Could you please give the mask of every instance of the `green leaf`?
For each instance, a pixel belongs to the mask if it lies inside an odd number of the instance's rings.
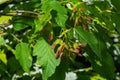
[[[6,69],[9,69],[10,74],[11,73],[16,73],[14,72],[19,73],[20,71],[24,71],[21,69],[20,63],[19,65],[18,59],[17,61],[15,57],[10,57],[7,62],[7,66],[10,66]],[[15,66],[13,66],[14,63]]]
[[[43,29],[43,25],[41,25],[41,22],[37,19],[34,20],[35,26],[35,32],[39,31],[40,30],[41,31]]]
[[[66,16],[68,15],[60,14],[58,13],[56,18],[55,19],[57,24],[61,27],[65,27],[65,23],[68,17]]]
[[[61,27],[65,27],[65,23],[68,18],[67,13],[67,12],[66,8],[61,5],[59,1],[53,0],[46,0],[42,1],[42,10],[46,12],[48,11],[55,10],[57,12],[57,16],[55,18],[56,23]]]
[[[119,33],[120,33],[120,23],[119,22],[120,18],[120,14],[113,14],[111,17],[113,22],[115,25],[114,26]]]
[[[10,18],[11,20],[11,16],[0,16],[0,24],[4,22],[8,23],[9,21]]]
[[[101,56],[101,50],[100,50],[98,45],[99,45],[98,41],[95,36],[91,33],[85,30],[80,26],[78,26],[74,28],[76,33],[79,35],[77,37],[80,42],[87,43],[96,55],[100,58]]]
[[[5,45],[5,41],[1,36],[0,39],[0,45]]]
[[[99,75],[94,75],[96,76],[93,76],[89,79],[92,80],[107,80]]]
[[[37,56],[37,60],[36,63],[42,66],[43,71],[42,76],[43,80],[47,80],[50,76],[53,76],[51,75],[55,72],[56,66],[58,66],[60,62],[59,59],[55,59],[55,54],[50,45],[42,38],[40,38],[37,42],[33,51],[33,55],[36,56]]]
[[[52,10],[50,3],[52,0],[42,0],[42,6],[41,7],[42,11],[46,12],[50,10]]]
[[[57,11],[57,15],[55,19],[56,23],[61,27],[65,27],[65,23],[68,18],[67,13],[67,11],[65,7],[61,6],[60,2],[56,1],[51,1],[51,5],[54,11],[55,9]]]
[[[13,17],[11,21],[11,23],[12,23],[14,27],[13,27],[15,31],[19,31],[28,27],[33,26],[34,26],[34,21],[32,17],[32,19],[26,18],[17,17]]]
[[[91,66],[93,70],[94,71],[99,74],[101,75],[99,76],[103,76],[102,77],[107,79],[108,80],[113,80],[114,76],[115,67],[114,64],[111,54],[107,52],[107,49],[106,49],[102,52],[102,56],[100,60],[96,55],[95,56],[92,50],[88,47],[86,47],[87,53],[88,55],[87,59],[90,61],[91,65]]]
[[[65,80],[65,74],[67,71],[68,67],[68,63],[66,63],[65,59],[66,58],[62,59],[60,65],[56,68],[55,73],[47,80]],[[63,65],[64,65],[64,66],[63,67]],[[58,77],[59,77],[59,78],[58,79]]]
[[[100,7],[98,8],[102,11],[109,9],[110,9],[111,6],[110,5],[108,1],[100,2],[99,0],[97,1],[92,0],[94,1],[95,8],[96,7]]]
[[[27,43],[20,43],[18,44],[17,44],[16,48],[16,52],[15,56],[17,60],[18,60],[24,71],[29,72],[30,68],[32,65],[32,60],[31,53],[31,49]]]
[[[28,27],[28,25],[23,24],[19,23],[15,23],[13,24],[14,28],[15,31],[19,31],[23,29]]]
[[[40,31],[42,30],[45,25],[46,25],[49,20],[50,22],[51,16],[49,10],[46,14],[40,15],[39,14],[39,19],[35,19],[34,21],[35,25],[35,32]]]
[[[7,64],[7,61],[6,54],[4,53],[5,52],[0,50],[0,60],[5,64]]]
[[[5,72],[6,70],[7,72],[7,67],[4,63],[0,61],[0,74],[4,74]]]
[[[91,52],[89,55],[92,62],[92,66],[94,71],[100,74],[102,77],[107,78],[107,80],[113,80],[114,76],[115,67],[114,64],[113,60],[110,54],[106,52],[104,52],[104,55],[101,61],[96,59],[92,56],[91,57]]]
[[[115,8],[119,13],[120,10],[120,6],[119,8],[120,4],[120,0],[111,0],[111,2]]]

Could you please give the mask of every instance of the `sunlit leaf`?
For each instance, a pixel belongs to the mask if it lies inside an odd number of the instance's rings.
[[[0,60],[4,62],[3,63],[7,64],[5,63],[7,63],[6,53],[5,55],[4,51],[0,51]]]
[[[99,75],[94,75],[96,76],[91,77],[91,80],[97,80],[95,79],[100,80],[107,80]]]
[[[4,45],[5,44],[5,40],[1,37],[0,38],[0,45]]]
[[[42,66],[42,70],[43,70],[42,76],[43,80],[47,80],[51,75],[52,77],[52,75],[55,71],[56,67],[58,66],[60,62],[59,63],[59,58],[58,60],[56,59],[55,58],[55,54],[50,45],[42,38],[40,38],[37,42],[34,49],[33,54],[35,56],[37,56],[37,60],[36,63]]]
[[[31,53],[31,49],[27,43],[19,43],[18,45],[17,43],[15,56],[16,58],[19,62],[23,69],[24,70],[27,72],[31,71],[30,70],[31,65],[32,67],[32,60]]]
[[[6,16],[1,16],[0,19],[0,23],[8,23],[10,18],[12,17]]]
[[[68,17],[66,16],[68,15],[57,14],[57,17],[54,19],[56,19],[56,23],[61,27],[65,27],[65,23]]]
[[[53,10],[56,10],[57,11],[57,15],[55,19],[57,24],[61,27],[65,27],[65,23],[68,17],[67,15],[67,11],[63,6],[62,7],[58,1],[51,1],[51,3]],[[61,9],[61,10],[60,11],[60,9]]]
[[[48,21],[49,22],[51,18],[50,12],[45,13],[47,14],[39,15],[39,19],[35,19],[34,21],[35,25],[35,32],[40,31],[44,28]]]
[[[8,1],[6,0],[0,0],[0,5]]]
[[[14,30],[18,31],[28,27],[29,26],[24,24],[18,23],[14,23],[13,26],[14,26]]]
[[[67,13],[67,12],[66,8],[61,5],[59,1],[53,0],[49,1],[51,0],[46,0],[42,1],[42,10],[46,12],[47,11],[55,10],[57,13],[57,15],[55,19],[56,23],[61,27],[65,27],[65,23],[68,18]],[[47,4],[47,5],[46,6],[46,4]]]

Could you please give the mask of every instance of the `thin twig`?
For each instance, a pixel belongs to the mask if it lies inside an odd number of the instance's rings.
[[[18,42],[23,42],[21,40],[17,38],[14,34],[11,34],[15,40],[16,39]]]
[[[3,27],[0,28],[2,28],[4,32],[8,32],[7,33],[12,35],[13,38],[19,42],[23,42],[12,33],[8,31]],[[3,34],[5,35],[5,33]]]
[[[36,12],[23,10],[14,10],[18,13],[26,13],[38,15],[43,13],[41,12]]]
[[[14,54],[15,54],[15,50],[10,46],[6,44],[5,46],[6,46],[8,50],[9,50]]]
[[[7,16],[11,16],[16,17],[14,16],[19,17],[24,17],[31,18],[35,18],[37,16],[28,16],[15,14],[7,13],[0,13],[0,15]]]
[[[43,12],[36,12],[32,11],[20,10],[16,10],[11,12],[6,13],[4,12],[0,12],[0,15],[9,16],[14,16],[23,17],[34,18],[41,14],[43,14]],[[29,16],[23,15],[19,15],[19,13],[23,13],[32,14],[35,16]]]

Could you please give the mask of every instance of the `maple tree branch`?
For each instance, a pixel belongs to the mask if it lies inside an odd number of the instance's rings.
[[[0,15],[3,15],[3,16],[18,16],[18,17],[28,17],[28,18],[34,18],[37,17],[38,15],[43,14],[42,12],[33,12],[34,11],[16,10],[12,12],[5,13],[5,12],[0,12]],[[27,16],[27,15],[20,15],[20,13],[34,14],[32,16]],[[34,16],[33,16],[34,15]]]

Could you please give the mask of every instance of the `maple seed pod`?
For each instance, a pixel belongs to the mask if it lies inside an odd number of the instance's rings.
[[[73,18],[74,16],[74,14],[73,12],[70,18],[70,22]]]
[[[84,10],[86,9],[82,8],[81,7],[80,12],[84,13],[86,11]]]
[[[75,48],[75,52],[78,53],[80,53],[80,49],[79,48]]]
[[[42,35],[46,34],[47,30],[45,29],[43,29],[41,33],[42,33]]]
[[[70,22],[73,18],[73,17],[72,15],[70,18]]]
[[[64,52],[61,52],[60,55],[61,60],[62,59],[64,54]]]
[[[55,54],[55,58],[58,59],[59,57],[59,52],[58,50]]]
[[[73,10],[74,14],[77,10],[77,9],[76,6]]]
[[[74,49],[76,50],[75,51],[78,56],[82,56],[81,52],[81,48],[79,47]]]
[[[70,54],[69,54],[72,59],[73,57],[73,55],[71,51]]]
[[[61,48],[61,52],[63,52],[66,46],[66,44],[64,43]]]
[[[83,27],[86,31],[88,29],[88,25],[87,24],[83,24]]]
[[[79,25],[80,21],[78,17],[75,21],[74,27],[75,26]]]
[[[88,22],[92,22],[92,20],[90,16],[87,16],[86,18]]]
[[[56,48],[56,44],[52,44],[51,48],[54,50]]]
[[[50,42],[53,38],[53,34],[51,32],[48,38],[48,42]]]
[[[88,46],[86,45],[88,44],[84,44],[84,43],[79,46],[84,47]]]

